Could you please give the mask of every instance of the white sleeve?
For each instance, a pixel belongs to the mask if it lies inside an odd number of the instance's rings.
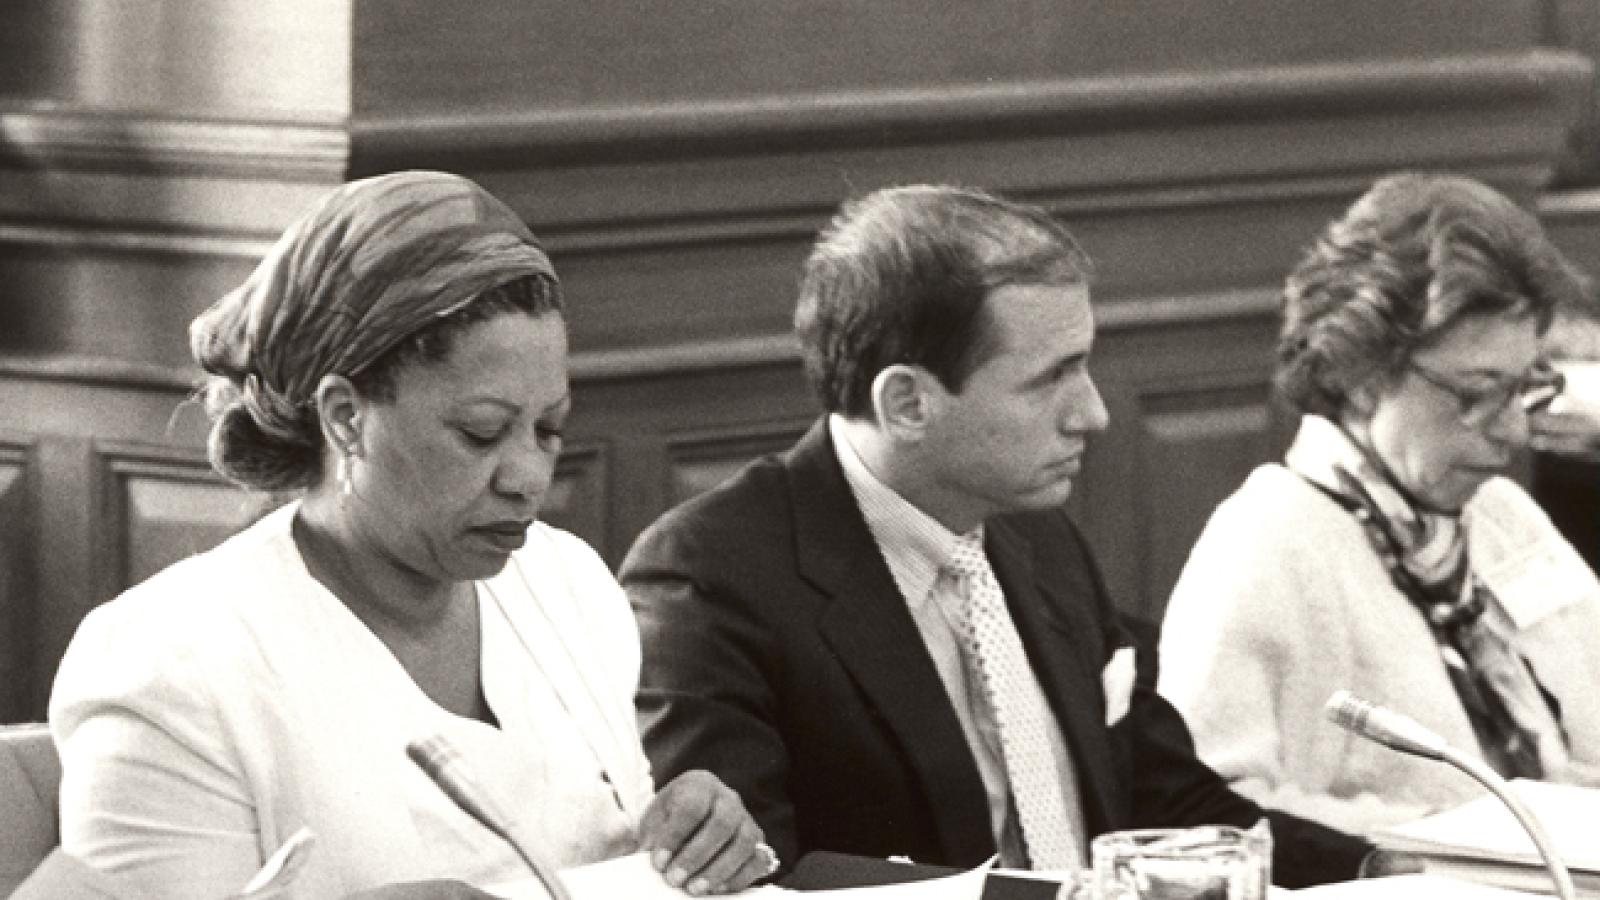
[[[63,849],[150,896],[187,900],[211,900],[237,892],[258,868],[260,857],[254,805],[218,715],[203,668],[181,643],[168,640],[172,630],[115,602],[90,614],[81,625],[60,667],[50,704],[51,727],[62,758],[61,831]]]
[[[1320,586],[1315,565],[1302,565],[1309,548],[1243,509],[1225,506],[1213,518],[1195,546],[1170,599],[1162,630],[1158,691],[1178,709],[1194,736],[1198,755],[1241,793],[1260,804],[1358,833],[1372,822],[1403,820],[1428,812],[1423,807],[1403,808],[1370,792],[1340,798],[1307,781],[1307,773],[1290,771],[1287,760],[1321,759],[1332,769],[1348,736],[1322,723],[1320,709],[1327,696],[1344,684],[1337,671],[1343,663],[1340,604],[1324,604],[1314,596]]]

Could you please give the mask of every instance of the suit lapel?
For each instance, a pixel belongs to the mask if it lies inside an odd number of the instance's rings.
[[[985,547],[1032,666],[1065,737],[1072,762],[1078,774],[1085,823],[1091,834],[1100,832],[1118,819],[1112,811],[1117,779],[1104,719],[1104,700],[1099,675],[1102,635],[1080,604],[1094,587],[1081,573],[1071,570],[1051,584],[1039,576],[1029,544],[1009,527],[999,523],[990,525]]]
[[[835,457],[824,419],[812,428],[786,459],[791,482],[800,575],[832,599],[820,622],[821,636],[858,684],[909,759],[934,814],[941,841],[950,858],[977,858],[992,853],[994,842],[983,785],[956,715],[904,600],[862,516]]]

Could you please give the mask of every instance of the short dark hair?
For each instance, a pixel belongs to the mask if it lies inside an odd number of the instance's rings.
[[[1460,176],[1406,173],[1379,180],[1338,219],[1329,224],[1292,270],[1283,291],[1275,384],[1280,395],[1297,411],[1336,418],[1346,410],[1351,393],[1375,373],[1398,373],[1413,354],[1465,317],[1519,313],[1534,317],[1542,333],[1558,307],[1580,303],[1586,289],[1584,279],[1549,240],[1535,217],[1505,196],[1480,182]]]
[[[212,377],[204,389],[205,403],[213,418],[208,454],[217,472],[243,487],[271,493],[288,493],[313,487],[323,478],[323,435],[314,403],[301,407],[288,428],[266,429],[258,420],[244,389],[226,377]],[[435,320],[402,340],[349,379],[361,395],[380,402],[393,402],[398,374],[409,367],[437,363],[447,358],[460,335],[472,325],[514,313],[536,317],[547,314],[562,315],[563,305],[559,284],[546,275],[534,274],[488,289],[457,310]]]
[[[1005,200],[977,190],[946,186],[922,185],[884,189],[845,203],[818,239],[804,267],[795,318],[807,375],[826,410],[852,417],[869,415],[871,381],[887,366],[900,363],[924,366],[950,391],[959,391],[977,362],[981,331],[977,317],[989,292],[1009,284],[1086,284],[1092,269],[1088,256],[1066,228],[1040,207]]]

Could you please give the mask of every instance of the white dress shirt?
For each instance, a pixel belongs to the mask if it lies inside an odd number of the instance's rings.
[[[830,433],[844,476],[934,663],[976,763],[987,795],[993,831],[1004,865],[1018,865],[1026,858],[993,713],[969,684],[972,679],[961,643],[965,601],[956,578],[944,568],[959,537],[882,483],[864,464],[847,437],[837,414],[829,417]],[[1084,835],[1081,805],[1075,792],[1076,778],[1061,731],[1057,727],[1049,733],[1051,755],[1061,763],[1059,777],[1065,791],[1074,834]],[[1023,688],[1042,692],[1036,678]]]

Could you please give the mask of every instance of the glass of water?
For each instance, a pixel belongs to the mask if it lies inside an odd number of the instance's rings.
[[[1121,831],[1101,835],[1091,842],[1092,870],[1087,891],[1079,889],[1079,896],[1087,895],[1094,900],[1265,900],[1270,877],[1272,841],[1269,827],[1264,819],[1248,830],[1227,826]]]

